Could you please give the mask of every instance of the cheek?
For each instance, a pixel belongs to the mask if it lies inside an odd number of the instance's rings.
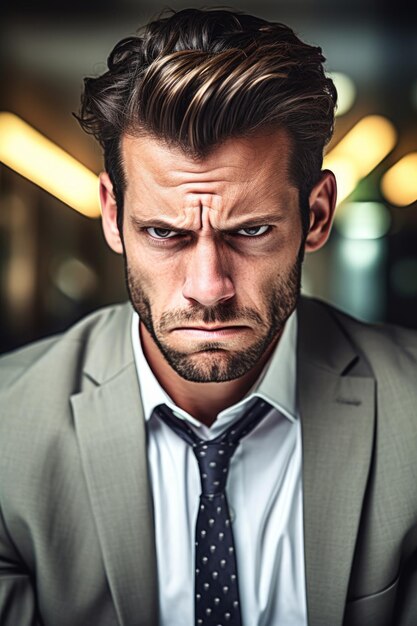
[[[256,307],[261,309],[269,307],[272,295],[276,292],[280,291],[286,287],[290,281],[291,275],[297,263],[299,249],[294,246],[290,253],[287,249],[285,254],[276,251],[267,258],[260,260],[252,261],[248,259],[241,261],[234,273],[236,292],[237,299],[240,305]]]
[[[275,280],[278,275],[285,273],[287,260],[276,252],[261,258],[251,257],[238,257],[232,267],[233,279],[237,290],[242,292],[249,291],[261,292],[268,283]]]
[[[182,299],[182,280],[181,264],[161,258],[155,259],[155,255],[150,255],[136,247],[134,254],[127,255],[130,278],[130,282],[134,284],[135,288],[143,293],[149,301],[151,305],[154,317],[158,318],[162,313],[174,308],[178,308],[185,305]]]

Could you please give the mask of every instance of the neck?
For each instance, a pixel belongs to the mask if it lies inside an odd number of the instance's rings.
[[[248,372],[240,378],[225,382],[199,383],[186,380],[177,374],[165,359],[146,328],[140,323],[140,329],[142,348],[148,363],[159,383],[175,404],[207,426],[211,426],[221,411],[240,401],[255,383],[275,347],[279,337],[274,341],[256,365]]]

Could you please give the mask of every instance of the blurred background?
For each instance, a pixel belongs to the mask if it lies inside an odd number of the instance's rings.
[[[83,133],[71,113],[78,110],[83,77],[103,73],[109,51],[120,38],[130,35],[165,6],[130,0],[99,0],[63,2],[18,0],[2,1],[0,16],[0,352],[12,349],[29,341],[61,330],[93,309],[126,299],[122,261],[106,247],[99,220],[96,176],[102,168],[101,151],[92,138]],[[303,40],[322,47],[327,60],[327,70],[337,84],[340,99],[335,136],[326,153],[325,165],[336,172],[341,200],[331,237],[325,249],[306,258],[303,279],[303,292],[317,296],[366,321],[384,321],[417,328],[417,25],[415,11],[402,0],[273,0],[257,0],[228,6],[291,25]],[[174,1],[169,6],[178,10],[191,5]]]

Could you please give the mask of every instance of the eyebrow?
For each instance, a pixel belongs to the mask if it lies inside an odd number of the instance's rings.
[[[252,227],[279,223],[285,220],[286,216],[283,214],[279,215],[275,214],[263,214],[265,215],[254,216],[232,224],[226,228],[213,229],[216,230],[226,232],[239,230]],[[139,230],[153,227],[181,232],[187,232],[187,230],[179,228],[165,220],[160,218],[142,219],[135,216],[130,216],[131,223],[135,228]]]
[[[137,218],[136,216],[130,216],[130,220],[133,226],[139,230],[142,229],[151,227],[172,230],[178,230],[173,225],[166,221],[160,218],[144,219]]]

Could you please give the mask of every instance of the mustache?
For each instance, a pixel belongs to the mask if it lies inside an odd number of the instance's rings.
[[[263,320],[257,311],[248,307],[238,307],[231,305],[218,304],[212,307],[205,307],[196,305],[191,309],[184,310],[180,309],[169,311],[162,314],[158,325],[161,330],[166,330],[174,326],[180,326],[184,323],[209,324],[220,323],[227,323],[248,320],[257,324],[263,324]]]

